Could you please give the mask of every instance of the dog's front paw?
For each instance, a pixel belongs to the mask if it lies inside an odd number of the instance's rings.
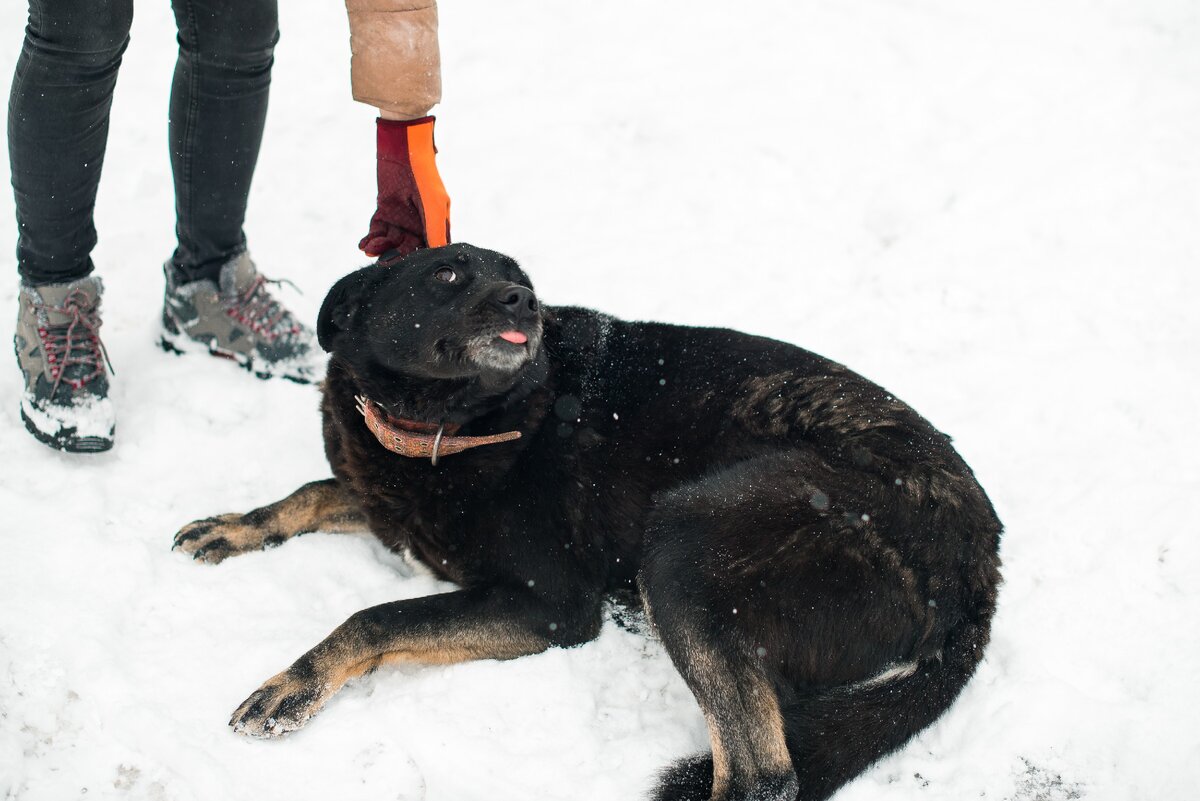
[[[245,523],[247,515],[232,513],[195,521],[185,526],[175,535],[173,547],[191,555],[195,560],[215,564],[230,556],[261,549],[270,544],[270,537],[261,527]]]
[[[276,737],[300,728],[321,709],[334,690],[331,684],[293,667],[270,679],[244,701],[232,715],[229,724],[238,734],[263,738]]]

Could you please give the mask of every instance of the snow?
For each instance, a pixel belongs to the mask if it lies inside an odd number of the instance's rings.
[[[73,436],[81,439],[86,438],[107,439],[112,431],[112,422],[115,415],[111,398],[98,398],[89,395],[76,398],[70,407],[53,406],[44,408],[38,406],[32,396],[21,396],[20,403],[23,414],[31,420],[40,431],[56,433],[65,429],[73,430]]]
[[[525,264],[547,303],[590,305],[619,316],[734,327],[795,342],[836,359],[888,387],[953,436],[1005,520],[1005,584],[988,657],[956,706],[934,726],[841,792],[838,799],[1184,800],[1200,782],[1198,541],[1200,328],[1193,309],[1200,295],[1200,7],[1189,0],[893,0],[537,4],[446,1],[441,5],[445,95],[436,132],[457,238],[509,252]],[[246,741],[224,725],[240,700],[360,607],[448,589],[361,536],[315,534],[209,568],[168,550],[175,530],[195,517],[256,507],[325,474],[314,389],[255,380],[226,361],[167,356],[156,349],[162,262],[174,245],[165,125],[174,36],[168,3],[141,3],[117,93],[98,214],[106,344],[116,367],[117,447],[105,455],[67,456],[38,445],[21,426],[16,364],[0,371],[0,799],[72,799],[597,799],[640,798],[663,765],[707,747],[702,717],[658,645],[609,621],[595,643],[504,663],[384,670],[346,687],[304,730],[276,742]],[[311,321],[328,285],[364,261],[354,248],[373,209],[373,112],[349,100],[347,30],[339,3],[284,3],[271,112],[247,229],[260,269],[305,288],[286,300]],[[0,75],[11,74],[24,21],[21,2],[0,9]],[[14,225],[0,225],[0,254],[13,275]],[[16,281],[0,289],[0,305],[15,310]]]

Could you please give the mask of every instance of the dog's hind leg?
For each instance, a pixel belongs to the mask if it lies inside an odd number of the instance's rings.
[[[708,638],[683,615],[653,610],[656,624],[669,654],[698,701],[708,724],[712,752],[711,757],[691,760],[666,773],[659,787],[658,801],[701,801],[709,798],[722,801],[794,801],[799,788],[788,750],[778,697],[760,664],[740,655],[735,642]]]
[[[306,484],[282,500],[244,514],[226,514],[195,521],[185,526],[175,535],[173,548],[190,554],[198,561],[217,563],[230,556],[277,545],[299,534],[317,531],[334,533],[367,530],[367,522],[357,503],[348,491],[333,478]]]
[[[928,639],[940,607],[928,605],[919,579],[895,544],[896,501],[878,478],[827,463],[818,454],[798,449],[747,460],[657,497],[646,530],[640,580],[646,609],[667,650],[708,718],[713,750],[711,761],[696,759],[670,771],[660,786],[659,801],[729,800],[812,801],[825,797],[872,761],[911,735],[920,695],[870,707],[896,711],[897,723],[885,718],[851,726],[870,718],[860,706],[842,701],[886,671],[925,674],[917,662],[938,647]],[[876,730],[899,732],[891,739],[876,737]],[[887,683],[877,690],[882,697],[899,684]]]
[[[690,760],[666,772],[658,788],[657,801],[794,801],[799,788],[788,749],[779,697],[764,660],[739,632],[739,617],[765,611],[739,607],[739,601],[716,582],[704,565],[705,533],[742,524],[745,511],[735,505],[722,509],[710,502],[714,484],[731,490],[727,497],[739,497],[738,489],[715,477],[660,497],[649,522],[639,580],[645,608],[671,659],[697,699],[709,727],[712,756]],[[733,552],[716,557],[733,562],[741,555]]]

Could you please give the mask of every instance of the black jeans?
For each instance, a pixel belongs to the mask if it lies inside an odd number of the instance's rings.
[[[90,254],[97,241],[93,212],[108,134],[110,108],[119,66],[129,39],[134,0],[29,0],[29,20],[9,99],[8,142],[18,227],[18,268],[24,282],[35,285],[71,281],[88,275],[94,269]],[[246,248],[243,227],[248,195],[265,125],[273,50],[278,38],[277,0],[171,0],[178,27],[179,50],[170,99],[169,144],[175,186],[178,246],[171,260],[183,279],[212,278],[226,260]]]

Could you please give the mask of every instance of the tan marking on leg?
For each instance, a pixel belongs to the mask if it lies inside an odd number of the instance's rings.
[[[792,771],[792,761],[787,749],[783,721],[777,695],[764,679],[760,679],[743,688],[742,697],[748,717],[755,721],[749,728],[753,750],[757,756],[756,763],[760,774],[775,775]]]
[[[712,798],[721,798],[726,794],[729,788],[731,773],[731,767],[729,757],[722,743],[720,728],[719,728],[714,717],[706,713],[705,717],[708,725],[713,762],[713,781]]]
[[[342,646],[330,648],[327,655],[317,660],[320,669],[337,688],[346,682],[384,665],[412,664],[417,665],[447,665],[486,659],[508,660],[544,649],[545,642],[518,642],[509,637],[470,636],[463,638],[461,631],[449,635],[455,642],[419,640],[391,643],[387,651],[375,652],[366,644],[356,647]],[[327,646],[328,640],[321,646]]]
[[[216,563],[230,556],[278,544],[299,534],[320,530],[338,533],[366,529],[366,522],[353,497],[333,479],[305,484],[283,500],[244,514],[227,514],[196,521],[186,526],[176,534],[174,546],[201,561]]]
[[[513,606],[507,594],[459,591],[389,603],[357,612],[286,670],[266,682],[239,707],[229,722],[236,730],[249,736],[271,737],[299,728],[347,681],[385,663],[448,664],[481,659],[507,659],[544,651],[551,642],[530,632],[524,606]]]
[[[318,530],[336,533],[366,529],[366,522],[357,504],[347,491],[333,479],[308,483],[281,501],[250,513],[246,517],[254,518],[260,515],[264,518],[262,524],[270,529],[272,534],[289,538],[298,534]]]
[[[713,799],[721,799],[735,789],[746,791],[762,780],[789,774],[794,770],[787,750],[782,717],[776,693],[757,665],[748,662],[730,661],[719,652],[689,637],[687,652],[687,679],[705,715],[709,730],[713,759]]]

